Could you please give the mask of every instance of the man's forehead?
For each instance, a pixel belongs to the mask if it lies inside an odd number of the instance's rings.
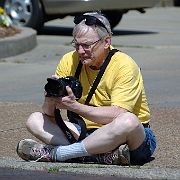
[[[74,39],[78,41],[78,42],[81,41],[79,42],[93,41],[97,39],[98,38],[99,38],[97,33],[94,31],[89,31],[87,32],[82,34],[78,34],[77,37],[76,35]]]
[[[93,35],[93,36],[97,35],[97,33],[95,27],[93,26],[83,25],[85,26],[81,26],[83,27],[77,30],[79,31],[75,34],[82,36],[80,35],[85,36],[89,36]]]

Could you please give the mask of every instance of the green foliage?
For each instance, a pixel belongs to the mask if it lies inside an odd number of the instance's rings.
[[[13,24],[12,23],[12,22],[10,18],[6,13],[2,7],[0,7],[0,26],[4,26],[8,27]]]

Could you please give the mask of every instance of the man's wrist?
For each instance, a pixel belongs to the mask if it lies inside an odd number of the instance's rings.
[[[54,99],[49,97],[45,97],[45,100],[42,107],[43,113],[50,117],[54,117],[55,103]]]
[[[80,114],[81,113],[83,104],[82,104],[77,101],[75,101],[72,105],[70,109],[69,110],[74,112],[78,114]]]
[[[51,115],[53,114],[50,115],[44,112],[42,113],[44,114],[50,118],[55,118],[55,114]]]

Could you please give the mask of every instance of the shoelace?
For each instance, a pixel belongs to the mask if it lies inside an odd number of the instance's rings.
[[[118,155],[113,153],[109,153],[105,155],[104,158],[104,162],[108,164],[113,164],[114,159],[118,158]]]
[[[32,147],[32,154],[31,155],[35,157],[37,157],[37,159],[30,162],[37,162],[42,159],[44,158],[48,161],[51,161],[50,153],[52,149],[50,148],[42,147],[44,148],[38,148],[34,147],[33,149]]]
[[[98,156],[98,161],[101,163],[109,164],[113,164],[114,159],[118,158],[118,155],[114,153],[110,152],[108,153],[106,153],[102,155],[102,154]]]

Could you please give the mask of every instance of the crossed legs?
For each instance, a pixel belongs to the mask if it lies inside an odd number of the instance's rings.
[[[144,130],[143,126],[135,115],[131,113],[127,112],[120,115],[110,123],[101,127],[93,133],[83,140],[84,145],[87,152],[92,155],[95,154],[105,153],[114,149],[122,144],[128,144],[130,150],[133,150],[139,147],[143,142],[145,137]],[[56,124],[53,118],[51,118],[39,112],[34,112],[28,119],[26,125],[28,130],[36,137],[42,141],[47,144],[56,145],[69,145],[69,143],[65,136],[61,130]],[[75,126],[71,122],[66,122],[66,124],[76,138],[80,135]]]

